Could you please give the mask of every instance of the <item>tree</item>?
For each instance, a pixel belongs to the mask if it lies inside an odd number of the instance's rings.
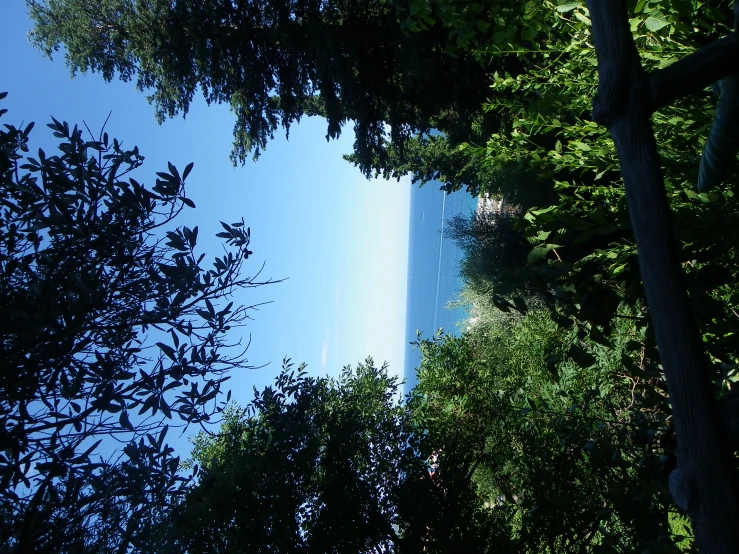
[[[560,282],[552,290],[567,307],[568,323],[576,319],[583,332],[602,333],[600,328],[615,317],[620,298],[635,306],[644,292],[674,410],[681,468],[672,475],[676,502],[691,514],[700,548],[707,551],[734,552],[739,542],[735,525],[737,514],[736,464],[728,445],[733,444],[717,407],[716,392],[725,386],[725,366],[736,361],[735,325],[719,321],[721,311],[734,315],[736,275],[718,260],[732,256],[728,249],[735,224],[724,216],[735,212],[726,200],[734,194],[737,173],[731,169],[736,156],[736,132],[731,126],[736,110],[736,22],[720,2],[697,4],[682,2],[587,2],[588,10],[579,2],[561,2],[552,6],[553,24],[572,30],[573,40],[555,49],[535,48],[530,53],[542,61],[529,75],[497,75],[494,91],[511,91],[513,96],[497,95],[488,107],[497,111],[503,102],[520,109],[516,128],[491,136],[486,148],[491,166],[507,159],[530,160],[530,165],[550,170],[570,207],[577,205],[579,214],[559,206],[529,212],[525,219],[537,222],[525,231],[538,243],[530,253],[531,275],[547,273]],[[702,124],[711,114],[704,90],[713,85],[721,94],[716,124],[702,156],[699,183],[703,187],[726,181],[718,192],[696,194],[692,189],[699,174],[697,136],[708,132]],[[563,238],[576,231],[581,242],[601,243],[574,265],[558,259]],[[682,212],[676,223],[668,203],[668,193],[673,207],[685,209],[685,197],[704,218]],[[590,52],[594,38],[599,84],[596,92]],[[698,203],[713,204],[719,211],[695,208]],[[699,309],[700,329],[692,306]],[[589,100],[597,92],[591,115]],[[556,52],[557,64],[546,62]],[[675,248],[675,234],[684,249]],[[709,332],[720,327],[720,335]]]
[[[106,80],[137,78],[138,89],[149,92],[159,120],[186,112],[199,87],[208,102],[229,103],[236,116],[233,160],[243,162],[250,152],[257,156],[280,125],[288,132],[291,124],[304,115],[323,115],[327,120],[327,138],[336,138],[345,124],[353,122],[356,139],[353,147],[360,167],[367,174],[388,155],[383,152],[390,139],[397,150],[418,131],[429,131],[433,122],[457,141],[464,139],[490,85],[489,78],[473,55],[461,52],[453,56],[446,52],[447,31],[433,26],[421,33],[406,33],[399,23],[394,5],[380,1],[346,2],[342,0],[294,2],[284,0],[227,2],[219,0],[204,3],[191,0],[108,0],[92,3],[82,0],[27,1],[35,25],[31,40],[49,56],[63,44],[67,62],[73,73],[79,70],[100,72]]]
[[[441,189],[451,193],[466,187],[466,191],[473,196],[490,191],[490,174],[482,164],[482,157],[470,150],[459,148],[459,137],[452,141],[447,135],[432,131],[428,134],[419,134],[405,140],[399,145],[392,143],[387,144],[382,151],[375,154],[369,164],[357,154],[344,155],[344,159],[361,168],[372,167],[375,177],[381,176],[385,179],[394,178],[398,180],[405,175],[410,175],[413,183],[420,183],[420,186],[432,181],[438,181],[441,185]],[[474,123],[464,139],[470,142],[482,142],[487,133],[479,132],[480,124]],[[442,121],[432,121],[431,126],[435,129],[444,126]],[[488,116],[488,120],[495,119]],[[493,124],[494,120],[487,123]]]
[[[455,473],[450,466],[432,481],[421,449],[422,433],[410,426],[410,415],[400,399],[398,378],[388,376],[387,367],[376,368],[370,358],[355,368],[345,367],[338,379],[308,377],[303,366],[296,369],[287,360],[273,387],[255,393],[254,399],[244,410],[231,406],[218,436],[199,435],[195,440],[192,462],[201,466],[198,484],[175,508],[163,525],[157,551],[186,552],[205,550],[212,552],[257,551],[291,552],[304,551],[348,553],[413,552],[505,552],[505,534],[499,537],[490,517],[475,505],[473,491],[462,473]]]
[[[498,294],[534,290],[550,294],[554,316],[565,325],[579,325],[584,333],[597,332],[597,327],[611,327],[619,304],[627,304],[647,317],[635,243],[614,145],[606,129],[591,121],[590,106],[597,75],[595,53],[590,46],[590,29],[584,4],[569,3],[550,7],[555,34],[568,37],[543,49],[528,51],[536,67],[521,75],[498,74],[492,91],[496,98],[483,108],[517,114],[516,125],[507,131],[491,135],[484,146],[466,148],[482,165],[481,171],[493,176],[491,191],[501,192],[508,202],[530,208],[515,225],[533,246],[525,266],[507,275],[493,287]],[[739,358],[739,344],[734,331],[735,291],[739,283],[734,271],[737,210],[735,201],[737,173],[711,192],[694,193],[702,138],[711,126],[713,94],[705,92],[680,99],[654,113],[651,120],[658,142],[662,166],[686,283],[706,348],[716,364],[724,367],[718,389],[726,386],[727,371]],[[726,11],[713,4],[698,10],[679,3],[674,6],[652,3],[632,15],[636,44],[647,68],[656,70],[726,31]],[[660,359],[653,340],[647,346],[653,359]],[[548,60],[557,52],[557,63]],[[538,177],[527,182],[521,176]],[[553,188],[555,199],[547,199]],[[704,30],[705,36],[692,29]]]
[[[408,405],[417,427],[425,429],[424,435],[429,444],[444,445],[438,468],[462,460],[463,471],[471,475],[476,502],[493,515],[508,514],[504,520],[496,519],[498,527],[507,530],[517,553],[602,552],[678,552],[681,539],[673,529],[685,521],[671,510],[665,458],[672,453],[664,445],[669,407],[644,370],[628,371],[639,362],[641,326],[628,319],[621,320],[605,346],[578,335],[575,329],[563,330],[542,310],[533,310],[523,317],[503,317],[493,306],[477,305],[477,321],[461,337],[447,336],[421,342],[422,361],[418,369],[418,381]]]
[[[479,291],[488,288],[492,294],[497,283],[504,278],[505,274],[526,265],[526,255],[530,249],[530,245],[521,231],[516,229],[518,214],[505,211],[486,212],[479,211],[469,216],[457,215],[449,221],[444,233],[451,237],[465,254],[461,263],[460,274],[468,284],[474,284]]]
[[[3,549],[20,552],[69,552],[87,548],[124,551],[143,533],[145,523],[182,491],[186,480],[178,470],[179,460],[165,441],[170,419],[177,426],[207,423],[218,412],[229,370],[246,367],[244,348],[226,338],[229,329],[243,326],[251,306],[223,305],[237,290],[265,285],[273,281],[239,275],[250,254],[250,231],[240,222],[226,226],[220,234],[229,249],[209,270],[200,266],[205,254],[196,254],[198,228],[169,226],[185,206],[195,207],[185,195],[184,182],[193,167],[190,163],[181,174],[171,163],[150,190],[128,174],[141,167],[144,159],[137,148],[126,150],[106,133],[86,141],[81,130],[53,119],[49,126],[60,142],[55,156],[39,150],[36,158],[27,155],[32,123],[21,130],[9,124],[0,134],[0,334],[3,343],[0,355],[0,524]]]

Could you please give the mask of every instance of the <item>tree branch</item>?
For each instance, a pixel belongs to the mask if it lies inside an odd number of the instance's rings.
[[[717,40],[663,69],[652,72],[648,76],[648,84],[651,94],[651,104],[650,111],[653,112],[681,98],[699,92],[714,83],[733,73],[739,72],[739,36],[735,33],[727,37]]]

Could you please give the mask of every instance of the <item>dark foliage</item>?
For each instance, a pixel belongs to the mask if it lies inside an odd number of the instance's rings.
[[[43,149],[31,158],[27,144],[33,123],[20,130],[9,124],[0,134],[0,205],[0,452],[0,548],[21,552],[80,552],[87,548],[103,551],[135,543],[146,521],[182,491],[186,479],[178,471],[179,460],[165,441],[169,419],[174,426],[207,423],[219,410],[228,370],[247,366],[242,347],[234,351],[226,340],[227,330],[245,324],[250,307],[219,304],[238,290],[271,282],[238,275],[249,255],[250,232],[241,222],[224,226],[221,236],[230,248],[209,270],[200,266],[204,256],[196,254],[198,229],[178,228],[164,232],[185,206],[195,207],[184,195],[184,182],[193,167],[190,163],[181,174],[171,163],[150,190],[129,175],[144,162],[137,148],[125,150],[105,133],[86,141],[81,130],[54,119],[49,126],[59,141],[58,152],[49,156]]]
[[[233,2],[181,0],[108,0],[92,3],[82,0],[45,1],[29,0],[30,15],[35,22],[32,40],[49,56],[63,44],[67,61],[72,71],[99,71],[106,80],[136,78],[139,89],[150,91],[158,119],[186,113],[198,88],[209,102],[229,103],[236,116],[233,160],[243,162],[251,154],[258,155],[280,126],[289,132],[290,125],[304,115],[323,115],[327,120],[327,138],[337,138],[345,124],[353,125],[355,136],[354,151],[359,165],[366,174],[385,164],[389,139],[397,150],[418,131],[427,132],[435,123],[457,143],[466,139],[489,89],[490,77],[471,53],[447,51],[449,33],[439,24],[422,33],[407,33],[399,23],[394,5],[376,0],[357,2],[311,0],[297,3],[286,0]]]

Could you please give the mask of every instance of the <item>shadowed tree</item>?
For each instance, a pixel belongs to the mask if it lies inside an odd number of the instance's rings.
[[[161,524],[161,532],[153,534],[149,552],[329,552],[351,554],[463,552],[509,552],[506,530],[504,513],[491,513],[481,507],[470,481],[462,447],[452,455],[451,444],[443,466],[432,479],[422,452],[430,446],[422,429],[412,426],[412,415],[398,397],[398,378],[388,376],[387,367],[376,368],[371,358],[354,369],[346,367],[337,379],[308,377],[303,366],[295,369],[287,359],[274,385],[256,393],[253,401],[244,409],[230,408],[218,436],[198,435],[191,460],[202,467],[198,483]]]
[[[432,122],[458,141],[466,138],[473,118],[488,92],[490,78],[471,53],[447,54],[447,30],[433,26],[423,33],[406,33],[399,23],[394,5],[377,0],[349,1],[290,0],[244,1],[146,0],[57,0],[43,1],[29,0],[30,15],[36,24],[30,38],[49,56],[62,45],[71,71],[99,71],[105,79],[137,80],[138,89],[149,93],[159,119],[186,113],[198,89],[208,102],[229,103],[236,117],[233,159],[242,163],[252,152],[256,157],[280,126],[288,133],[290,125],[304,115],[323,115],[327,120],[327,138],[336,138],[345,124],[354,124],[356,161],[365,174],[384,164],[384,148],[390,139],[398,150],[418,131],[429,131]]]
[[[138,541],[153,517],[183,491],[187,479],[178,471],[179,461],[165,441],[168,427],[207,423],[219,411],[228,371],[249,366],[238,340],[227,340],[227,330],[245,325],[250,308],[229,302],[234,292],[272,282],[239,273],[249,256],[250,231],[241,222],[222,226],[226,252],[209,270],[200,266],[205,254],[196,254],[198,229],[170,225],[185,206],[195,207],[185,195],[184,182],[193,167],[190,163],[181,174],[171,163],[150,189],[128,175],[144,163],[138,149],[125,150],[105,133],[86,141],[81,130],[54,119],[49,126],[60,142],[56,154],[39,150],[35,158],[27,154],[31,124],[22,130],[8,124],[0,133],[0,452],[0,549],[4,552],[124,552]]]

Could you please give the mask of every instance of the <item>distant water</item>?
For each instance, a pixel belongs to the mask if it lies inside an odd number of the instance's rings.
[[[477,200],[462,190],[448,195],[439,190],[440,183],[430,182],[420,188],[416,186],[411,190],[410,207],[409,249],[406,336],[406,343],[416,340],[416,330],[421,331],[424,338],[431,338],[440,327],[447,334],[459,334],[458,324],[469,317],[468,311],[461,308],[449,309],[446,304],[457,298],[463,284],[459,274],[462,252],[451,239],[443,236],[447,221],[458,215],[469,215],[476,209]],[[420,362],[420,353],[408,343],[406,347],[404,375],[406,381],[405,392],[409,391],[416,383],[416,369]]]

